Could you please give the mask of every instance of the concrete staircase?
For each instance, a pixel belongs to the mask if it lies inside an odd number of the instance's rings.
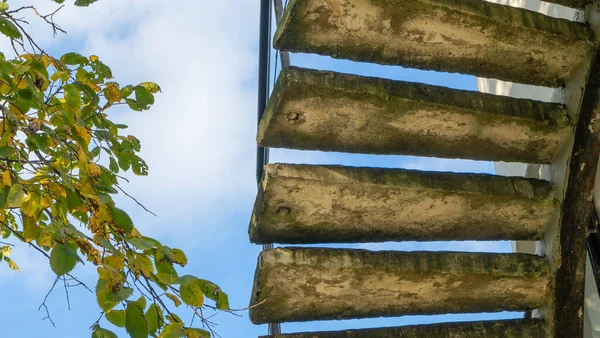
[[[250,223],[250,240],[258,244],[352,243],[394,241],[499,240],[544,240],[552,248],[546,255],[431,252],[372,252],[364,250],[286,247],[263,251],[259,258],[251,301],[250,318],[254,324],[431,314],[538,310],[542,318],[443,324],[375,329],[274,335],[279,338],[362,337],[565,337],[555,323],[563,319],[557,294],[563,292],[561,266],[566,251],[558,249],[564,239],[560,233],[566,211],[562,199],[569,187],[563,174],[557,185],[547,181],[479,174],[432,173],[409,170],[306,165],[273,164],[266,167]],[[567,106],[411,83],[290,67],[282,70],[258,130],[258,145],[268,147],[374,154],[397,154],[497,161],[552,164],[557,167],[569,167],[568,155],[578,119]],[[587,71],[596,50],[592,30],[584,24],[554,18],[516,8],[475,0],[290,0],[275,37],[275,47],[283,51],[314,53],[352,60],[448,72],[456,72],[535,85],[559,87],[573,82],[578,68]],[[592,2],[583,0],[554,0],[559,4],[581,8]],[[575,280],[582,276],[567,275]]]

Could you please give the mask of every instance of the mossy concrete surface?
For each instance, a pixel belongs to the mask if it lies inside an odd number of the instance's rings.
[[[260,244],[273,243],[304,244],[308,243],[405,241],[410,240],[532,240],[541,239],[551,217],[558,207],[555,201],[551,184],[545,181],[521,178],[513,178],[481,174],[465,174],[415,171],[411,170],[275,164],[270,164],[266,168],[253,213],[249,230],[251,242]]]
[[[250,320],[256,324],[355,318],[384,317],[423,314],[495,312],[500,311],[519,311],[537,308],[544,303],[549,287],[550,279],[548,262],[542,257],[523,254],[499,254],[477,253],[368,251],[364,250],[305,248],[279,248],[261,252],[259,257],[251,301],[251,305],[261,304],[250,309]]]
[[[490,3],[478,0],[291,0],[275,37],[274,46],[283,51],[316,53],[351,60],[384,64],[400,65],[413,68],[469,74],[515,82],[554,87],[562,85],[573,69],[582,61],[588,61],[593,50],[593,35],[590,29],[580,23],[550,17],[523,9]]]
[[[382,328],[355,330],[303,333],[282,334],[270,336],[263,336],[259,338],[547,338],[547,333],[543,320],[535,319],[521,320],[486,321],[476,322],[435,324],[398,327]]]
[[[573,129],[573,124],[562,105],[523,99],[519,99],[421,84],[290,67],[282,71],[259,127],[258,144],[267,147],[377,154],[396,154],[528,163],[551,163],[558,147],[567,140]]]

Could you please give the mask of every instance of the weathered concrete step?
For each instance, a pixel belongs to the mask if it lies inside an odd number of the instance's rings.
[[[254,324],[376,317],[387,317],[417,314],[466,313],[491,312],[510,310],[520,311],[540,307],[544,302],[550,285],[550,269],[545,258],[523,254],[504,254],[425,252],[372,252],[365,250],[301,248],[279,248],[261,252],[259,258],[250,305],[262,304],[249,310],[250,318]]]
[[[271,336],[263,336],[259,338],[505,338],[509,337],[514,338],[545,338],[548,336],[543,320],[535,319],[528,319],[526,320],[510,320],[455,323],[425,325],[355,330],[304,333],[282,334]]]
[[[431,70],[463,73],[515,82],[556,87],[562,85],[574,68],[592,54],[592,32],[582,24],[550,17],[522,9],[476,0],[379,0],[291,0],[275,37],[274,46],[283,51],[315,53],[357,61],[396,65]]]
[[[545,181],[521,178],[513,178],[481,174],[461,174],[392,169],[276,164],[266,166],[251,220],[249,231],[251,241],[258,244],[283,243],[287,244],[373,242],[418,240],[422,241],[445,240],[533,240],[542,238],[545,229],[557,207],[553,196],[552,185]]]
[[[559,104],[505,97],[482,93],[457,90],[441,87],[329,72],[317,71],[290,67],[282,71],[259,127],[258,144],[268,147],[359,153],[412,155],[532,163],[548,163],[552,161],[558,147],[572,133],[573,127],[563,106]]]

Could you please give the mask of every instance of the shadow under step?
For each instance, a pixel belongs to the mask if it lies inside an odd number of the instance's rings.
[[[515,82],[554,87],[560,86],[578,64],[589,58],[593,50],[593,33],[581,23],[551,17],[523,9],[476,0],[412,0],[408,1],[388,0],[377,1],[367,0],[291,0],[286,10],[281,24],[275,36],[274,47],[283,51],[314,53],[357,61],[396,65],[421,69],[469,74]]]
[[[537,319],[526,319],[524,320],[509,320],[454,323],[437,324],[382,328],[337,331],[323,332],[314,332],[283,334],[268,336],[263,336],[259,338],[459,338],[504,338],[508,337],[515,338],[547,338],[547,332],[543,320]]]
[[[281,243],[292,244],[378,242],[388,241],[491,240],[540,240],[557,206],[551,183],[540,180],[479,174],[463,174],[395,169],[279,164],[266,165],[249,228],[250,241],[258,244]]]
[[[574,127],[562,105],[420,84],[290,67],[282,71],[259,126],[258,143],[266,147],[358,153],[411,155],[527,163],[551,163],[560,145],[567,140]]]
[[[261,252],[259,256],[251,301],[250,318],[254,324],[401,316],[405,315],[510,311],[520,311],[537,308],[543,305],[548,294],[550,282],[550,269],[547,261],[541,257],[523,254],[456,253],[444,252],[395,252],[389,251],[373,252],[365,250],[302,248],[279,248]]]

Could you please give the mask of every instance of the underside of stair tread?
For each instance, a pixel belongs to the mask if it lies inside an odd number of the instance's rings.
[[[291,0],[275,37],[274,46],[283,51],[315,53],[357,61],[396,65],[421,69],[469,74],[515,82],[554,87],[562,85],[573,69],[583,61],[588,61],[593,50],[591,30],[580,23],[550,17],[522,9],[476,0],[415,0],[411,1],[391,0],[372,1],[368,0]]]
[[[531,240],[540,239],[557,207],[552,186],[549,182],[539,180],[481,174],[461,174],[394,169],[276,164],[266,166],[251,220],[249,232],[251,241],[255,243],[284,243],[288,244],[369,242],[423,240],[502,240],[510,239]]]
[[[270,336],[264,336],[259,338],[460,338],[547,338],[547,332],[543,320],[535,319],[520,320],[487,321],[475,322],[453,323],[422,325],[354,330],[282,334]]]
[[[264,251],[260,254],[255,279],[251,305],[262,304],[250,309],[250,318],[253,323],[285,322],[396,316],[416,314],[467,313],[478,312],[517,311],[537,308],[544,303],[550,280],[548,262],[543,258],[531,255],[519,254],[456,253],[446,252],[393,252],[389,251],[373,252],[364,250],[303,248],[280,248]]]
[[[519,99],[421,84],[290,67],[282,71],[259,127],[258,142],[261,146],[269,147],[359,153],[411,155],[484,160],[499,160],[507,162],[548,163],[552,161],[558,148],[572,133],[573,125],[562,105],[523,99]]]

